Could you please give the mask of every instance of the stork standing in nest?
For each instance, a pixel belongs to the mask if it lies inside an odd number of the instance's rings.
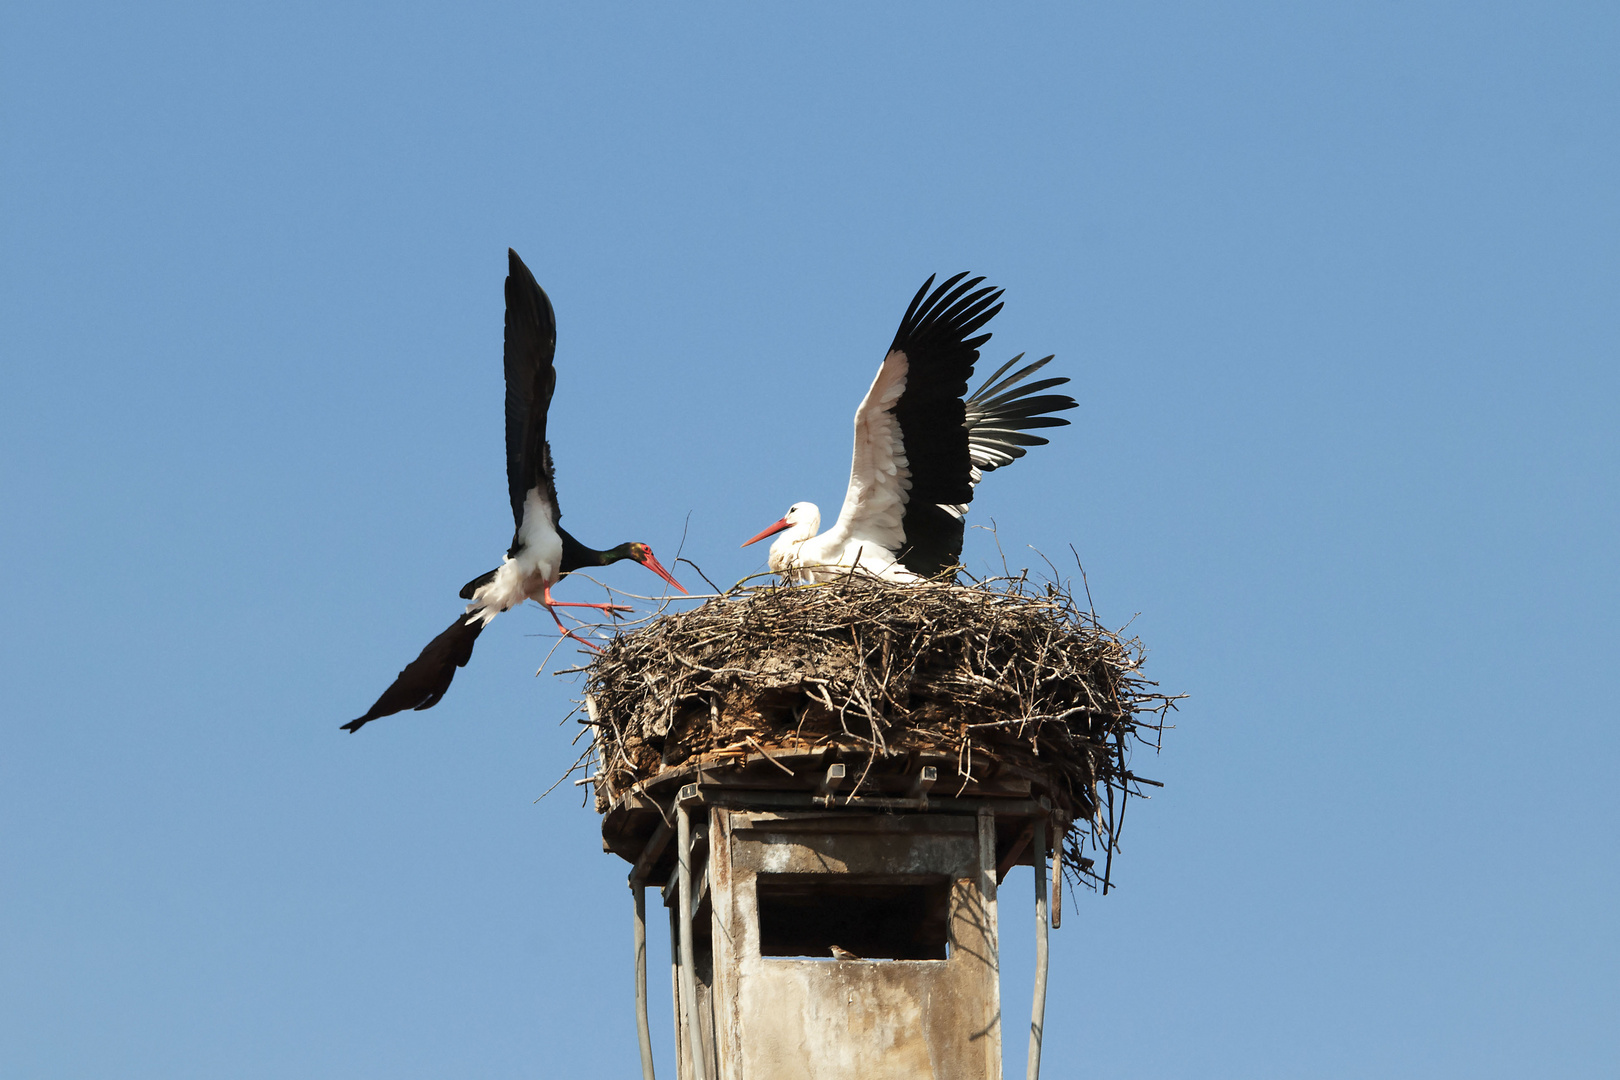
[[[934,577],[959,564],[964,537],[964,517],[982,474],[1010,463],[1047,439],[1029,433],[1030,429],[1068,425],[1069,421],[1049,414],[1077,407],[1074,398],[1041,392],[1069,382],[1068,378],[1047,378],[1023,385],[1023,380],[1054,359],[1051,355],[1009,373],[1024,357],[1019,353],[967,397],[969,380],[989,333],[972,336],[1000,310],[1002,292],[963,272],[931,291],[932,275],[914,297],[874,381],[854,416],[854,451],[849,486],[836,523],[820,534],[820,510],[814,503],[796,501],[780,519],[741,546],[780,534],[770,548],[769,567],[790,582],[804,583],[835,578],[854,569],[886,580],[908,582]]]
[[[546,438],[547,417],[555,385],[555,320],[551,302],[517,254],[509,249],[509,273],[505,285],[506,306],[505,347],[507,473],[516,533],[501,565],[466,584],[459,595],[470,602],[462,615],[423,649],[363,716],[342,726],[353,733],[369,721],[407,709],[426,709],[437,703],[448,689],[457,668],[467,665],[476,639],[493,617],[531,598],[546,608],[563,635],[596,649],[566,627],[554,609],[561,606],[592,608],[609,612],[629,609],[619,605],[555,601],[549,590],[568,572],[629,559],[640,563],[683,593],[687,592],[658,561],[648,545],[632,541],[607,550],[590,549],[561,528],[550,448]]]

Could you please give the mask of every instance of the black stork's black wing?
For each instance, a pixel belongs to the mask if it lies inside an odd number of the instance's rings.
[[[522,527],[525,497],[530,489],[541,486],[553,507],[554,519],[559,516],[546,431],[547,415],[555,384],[554,358],[557,328],[551,302],[515,251],[509,250],[509,274],[505,283],[506,305],[504,359],[506,386],[506,431],[508,484],[516,531]],[[520,542],[515,530],[511,554],[515,554]]]
[[[958,564],[963,538],[963,522],[947,507],[971,501],[974,478],[964,399],[980,347],[991,337],[988,333],[973,335],[1001,310],[1001,289],[980,286],[983,277],[968,278],[965,272],[949,278],[930,293],[934,280],[931,276],[914,297],[889,350],[907,354],[906,388],[893,409],[900,428],[911,478],[902,523],[905,541],[897,560],[915,573],[930,577]]]
[[[456,670],[468,663],[476,640],[485,624],[478,616],[463,615],[429,643],[416,658],[401,671],[394,682],[362,717],[342,726],[344,730],[354,732],[372,720],[409,709],[424,710],[437,703],[449,688]]]

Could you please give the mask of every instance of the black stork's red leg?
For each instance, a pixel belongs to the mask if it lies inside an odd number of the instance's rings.
[[[569,602],[555,601],[550,594],[550,586],[546,586],[543,591],[542,604],[549,608],[562,606],[594,608],[607,612],[622,611],[633,611],[632,607],[626,605],[579,602]]]
[[[597,609],[608,612],[633,611],[633,607],[625,605],[573,602],[549,601],[547,606],[560,607],[564,606],[573,607],[581,607]]]
[[[602,651],[599,646],[580,636],[564,625],[551,603],[542,600],[542,605],[552,617],[562,635],[577,641],[593,651],[598,653]]]

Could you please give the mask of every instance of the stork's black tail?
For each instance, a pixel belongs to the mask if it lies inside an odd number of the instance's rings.
[[[496,568],[470,581],[463,586],[459,594],[460,598],[466,600],[472,600],[477,589],[493,580],[500,568]]]
[[[474,644],[486,623],[476,615],[462,615],[427,645],[416,658],[401,671],[394,682],[363,716],[341,727],[353,733],[369,721],[408,709],[428,709],[440,700],[448,689],[457,668],[465,666],[470,659]]]

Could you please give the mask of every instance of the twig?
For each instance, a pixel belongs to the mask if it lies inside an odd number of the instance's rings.
[[[778,768],[785,772],[790,776],[796,776],[795,772],[790,768],[776,759],[755,737],[749,736],[746,740],[753,746],[769,761]]]
[[[717,595],[723,592],[701,569],[696,563],[683,557],[678,556],[674,561],[678,564],[683,562],[692,567],[696,571]]]

